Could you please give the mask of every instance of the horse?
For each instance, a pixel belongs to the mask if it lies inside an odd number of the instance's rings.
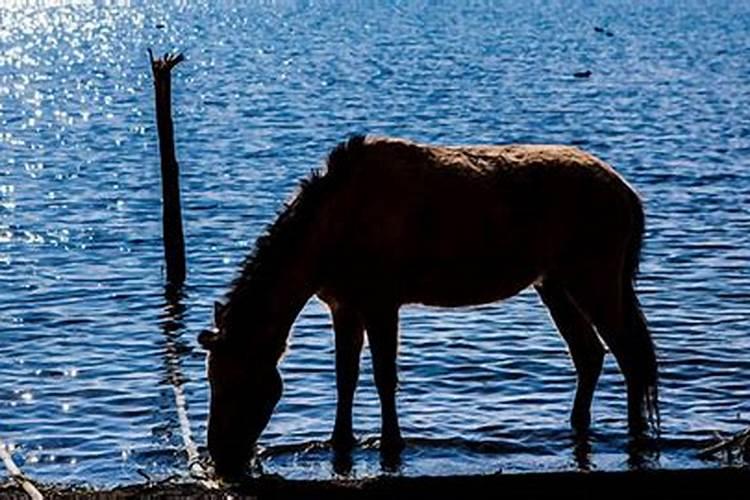
[[[199,343],[208,351],[207,372],[210,385],[210,410],[207,439],[209,452],[219,473],[233,473],[245,466],[283,391],[277,366],[286,349],[291,326],[306,302],[316,294],[330,309],[334,331],[337,407],[331,442],[333,449],[347,451],[356,443],[352,428],[352,402],[359,375],[360,353],[366,331],[372,355],[374,379],[381,407],[381,453],[399,453],[404,446],[396,406],[399,309],[404,303],[456,308],[506,299],[533,285],[567,345],[578,378],[570,419],[574,431],[586,432],[591,423],[590,407],[607,346],[614,355],[626,382],[629,431],[636,436],[658,427],[657,362],[654,346],[634,289],[644,229],[644,214],[638,194],[609,164],[577,148],[559,145],[437,146],[384,137],[353,136],[330,151],[324,170],[314,171],[255,245],[222,302],[215,305],[214,327],[199,334]]]

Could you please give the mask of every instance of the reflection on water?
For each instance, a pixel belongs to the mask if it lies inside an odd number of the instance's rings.
[[[184,316],[187,307],[182,303],[185,298],[183,286],[165,285],[163,313],[161,324],[165,338],[164,361],[167,382],[172,386],[174,405],[178,426],[172,431],[181,437],[181,447],[184,451],[186,462],[185,472],[189,472],[193,479],[201,480],[207,487],[213,487],[213,481],[209,478],[210,474],[207,470],[194,439],[187,409],[187,401],[183,388],[186,380],[182,372],[182,357],[192,352],[192,348],[181,338],[185,329]]]
[[[192,350],[188,343],[181,339],[185,328],[184,315],[187,307],[183,304],[184,294],[182,287],[174,287],[167,285],[164,292],[164,301],[160,323],[166,341],[164,355],[165,372],[169,383],[175,386],[181,386],[184,381],[181,374],[180,359],[181,355]]]
[[[189,422],[185,422],[185,408],[186,404],[182,387],[186,381],[182,373],[181,360],[183,355],[190,352],[192,348],[181,338],[184,332],[185,324],[183,318],[186,308],[182,302],[184,295],[182,288],[167,286],[164,293],[165,300],[160,321],[165,340],[163,356],[165,378],[167,383],[172,386],[175,401],[176,425],[170,432],[181,438],[186,452],[188,461],[197,453],[195,447]]]
[[[580,436],[576,435],[573,439],[573,456],[578,470],[585,471],[590,471],[592,467],[591,460],[592,448],[588,434]]]
[[[505,303],[457,310],[405,309],[402,319],[400,413],[408,446],[397,467],[382,467],[374,439],[379,427],[378,406],[366,353],[353,421],[362,441],[349,458],[334,457],[327,447],[310,445],[328,440],[335,410],[332,338],[327,310],[312,300],[296,323],[290,349],[282,364],[286,392],[263,438],[265,471],[300,477],[482,473],[543,470],[715,466],[719,462],[697,460],[697,451],[718,432],[734,432],[749,425],[750,211],[750,111],[748,5],[742,2],[647,2],[528,2],[510,1],[425,5],[418,2],[359,2],[336,6],[256,2],[124,3],[66,2],[0,6],[0,351],[0,435],[25,473],[38,480],[105,486],[186,474],[205,441],[207,406],[204,355],[194,336],[210,323],[212,301],[222,293],[258,234],[309,169],[319,166],[329,148],[351,132],[369,132],[443,143],[534,142],[577,144],[613,163],[644,195],[648,223],[640,292],[661,357],[663,438],[658,445],[632,448],[626,431],[624,387],[613,361],[608,359],[593,405],[594,428],[588,442],[576,441],[566,423],[576,380],[564,346],[535,295],[527,292]],[[163,296],[159,174],[151,79],[146,47],[187,53],[173,80],[175,133],[180,154],[189,278],[184,296]],[[178,393],[184,397],[188,426],[178,417]],[[591,78],[575,79],[572,73],[589,70]]]

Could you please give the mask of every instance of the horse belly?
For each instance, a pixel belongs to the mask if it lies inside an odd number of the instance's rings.
[[[431,266],[421,266],[418,273],[404,273],[405,277],[400,286],[404,302],[447,307],[475,305],[492,302],[512,297],[536,281],[540,275],[540,270],[533,263],[516,261],[513,265],[503,265],[499,258],[480,258],[470,261],[435,263]]]
[[[487,209],[486,203],[483,211],[472,210],[472,205],[464,205],[463,210],[437,211],[432,222],[423,222],[411,231],[417,240],[413,245],[418,251],[404,259],[401,287],[407,301],[439,306],[460,306],[492,302],[513,296],[537,280],[543,271],[546,248],[537,241],[535,228],[527,223],[522,227],[510,221],[505,208],[496,206],[494,210]]]

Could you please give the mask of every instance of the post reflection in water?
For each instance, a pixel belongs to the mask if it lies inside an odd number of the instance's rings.
[[[191,349],[181,338],[185,329],[184,316],[187,308],[183,303],[185,296],[184,288],[167,285],[165,289],[163,310],[160,319],[160,324],[165,338],[164,363],[167,381],[172,388],[179,426],[179,432],[187,459],[187,464],[190,475],[198,479],[205,487],[214,488],[218,486],[207,471],[205,466],[201,459],[197,446],[193,439],[190,422],[187,411],[187,403],[183,389],[183,386],[187,380],[183,374],[181,367],[182,356],[190,353]]]

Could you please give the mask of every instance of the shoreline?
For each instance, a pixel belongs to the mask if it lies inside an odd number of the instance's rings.
[[[182,498],[252,498],[323,498],[330,499],[458,497],[477,498],[556,498],[574,496],[579,500],[600,498],[614,493],[620,496],[630,494],[654,496],[658,494],[661,498],[745,498],[750,484],[750,466],[733,468],[672,470],[651,470],[572,472],[503,473],[489,475],[435,476],[408,477],[385,476],[356,480],[289,480],[272,476],[254,479],[240,485],[230,485],[221,489],[207,489],[199,483],[163,483],[132,485],[100,490],[84,487],[64,487],[37,485],[46,498],[75,499]],[[28,498],[21,487],[10,483],[0,487],[0,498]]]

